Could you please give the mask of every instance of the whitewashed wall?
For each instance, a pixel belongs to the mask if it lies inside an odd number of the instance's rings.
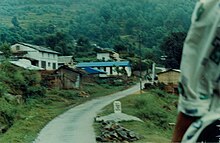
[[[44,69],[49,70],[53,70],[53,62],[56,66],[56,70],[58,67],[58,55],[53,53],[42,52],[24,45],[20,44],[14,44],[16,45],[12,45],[11,48],[12,53],[15,53],[19,51],[27,51],[27,54],[23,56],[28,57],[34,59],[38,61],[38,67],[41,67],[42,69],[42,61],[45,61],[46,63],[46,68]],[[19,46],[19,49],[17,49],[17,46]]]
[[[104,58],[104,61],[107,61],[111,59],[110,57],[110,53],[97,53],[97,59],[99,60],[103,60]]]

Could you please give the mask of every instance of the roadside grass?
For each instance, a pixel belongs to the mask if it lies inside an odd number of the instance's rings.
[[[154,90],[145,91],[145,93],[141,94],[134,94],[119,100],[122,104],[122,112],[131,115],[135,116],[139,118],[145,122],[130,121],[128,122],[121,122],[120,124],[126,128],[127,128],[134,131],[138,134],[139,134],[141,139],[140,140],[135,142],[136,143],[145,143],[149,142],[160,143],[169,143],[172,135],[173,130],[173,126],[170,126],[169,123],[175,123],[176,119],[177,112],[176,105],[177,101],[177,97],[176,95],[168,94],[158,89],[152,89]],[[102,109],[102,111],[97,115],[102,116],[107,115],[113,112],[113,105],[111,104]],[[96,131],[96,134],[99,135],[100,133],[99,129],[100,127],[99,123],[94,123],[94,127]]]
[[[98,97],[108,95],[108,94],[122,90],[125,87],[121,86],[117,87],[111,86],[108,88],[103,87],[105,86],[94,84],[90,84],[92,85],[86,85],[84,86],[85,92],[89,92],[89,96],[88,98],[78,97],[79,91],[73,90],[54,90],[48,91],[47,95],[45,97],[39,98],[32,98],[28,100],[26,104],[19,105],[15,108],[17,108],[16,118],[12,127],[4,134],[0,136],[0,143],[28,143],[33,142],[37,135],[44,126],[50,121],[57,116],[69,109],[84,102],[92,99]]]

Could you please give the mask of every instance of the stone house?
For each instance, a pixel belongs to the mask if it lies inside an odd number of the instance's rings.
[[[54,51],[50,49],[43,47],[29,44],[23,43],[18,43],[11,46],[11,50],[13,54],[13,55],[19,59],[26,59],[30,60],[32,65],[48,70],[53,70],[58,68],[58,58],[59,52]]]
[[[179,80],[181,71],[177,69],[170,69],[157,73],[158,77],[158,82],[161,83],[165,84],[165,90],[170,93],[177,93]]]
[[[120,61],[121,60],[118,53],[116,53],[116,52],[104,49],[102,49],[98,52],[97,53],[97,59],[101,61]]]

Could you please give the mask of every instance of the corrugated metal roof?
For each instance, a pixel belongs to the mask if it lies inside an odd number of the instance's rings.
[[[24,63],[26,62],[18,61],[10,61],[10,63],[19,67],[30,70],[43,70],[45,69],[35,66],[34,66],[30,64]]]
[[[68,65],[64,65],[60,67],[56,70],[54,71],[58,71],[63,68],[77,73],[82,74],[87,74],[87,72],[86,71],[79,68],[74,68],[68,66]]]
[[[34,45],[25,43],[20,43],[20,42],[17,44],[21,44],[21,45],[29,47],[35,49],[39,51],[41,51],[49,53],[60,54],[60,53],[49,49],[44,47]]]
[[[78,63],[76,66],[81,68],[86,67],[107,67],[120,66],[129,67],[130,66],[130,62],[128,61],[121,61],[117,62],[88,62]]]
[[[84,70],[90,74],[105,74],[108,73],[102,70],[91,68],[90,67],[86,67],[82,69]]]

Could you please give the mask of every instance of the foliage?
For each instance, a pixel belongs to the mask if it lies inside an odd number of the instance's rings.
[[[165,39],[160,47],[163,52],[164,50],[164,55],[166,55],[166,58],[164,62],[165,63],[165,67],[168,68],[179,69],[180,67],[181,58],[183,47],[183,43],[186,37],[186,33],[180,32],[176,33],[173,33]]]
[[[115,48],[118,50],[137,53],[137,35],[142,33],[142,43],[143,51],[149,51],[148,48],[155,50],[161,43],[166,36],[173,32],[184,32],[188,30],[190,23],[190,17],[196,0],[169,0],[165,1],[159,0],[140,0],[136,1],[118,0],[95,0],[97,1],[82,0],[78,1],[74,0],[51,0],[39,1],[29,0],[28,2],[25,0],[12,0],[10,1],[1,1],[0,5],[4,5],[4,9],[0,9],[1,24],[0,25],[0,43],[8,42],[8,43],[12,44],[18,41],[50,47],[60,52],[64,55],[72,54],[76,50],[75,43],[80,37],[84,37],[104,48]],[[157,55],[158,51],[153,54]],[[60,35],[56,33],[63,33]]]
[[[147,71],[147,74],[151,68],[152,70],[152,67],[153,61],[149,59],[143,60],[140,62],[140,58],[133,57],[135,58],[129,58],[130,62],[131,60],[132,70],[135,71],[139,71],[141,68],[141,71]]]
[[[151,89],[155,88],[155,85],[153,85],[150,83],[145,83],[144,85],[144,89]]]
[[[78,91],[72,90],[59,90],[57,89],[49,90],[44,98],[28,98],[25,104],[20,105],[16,105],[10,104],[4,99],[0,97],[0,113],[3,111],[8,114],[6,115],[12,117],[13,124],[0,138],[0,142],[3,143],[13,142],[14,143],[28,143],[32,142],[37,136],[40,130],[50,121],[65,111],[84,102],[94,98],[98,96],[102,96],[107,95],[122,89],[123,88],[113,87],[111,89],[107,89],[97,84],[86,84],[84,88],[91,91],[91,96],[88,98],[81,98],[77,96]],[[0,114],[0,123],[2,123],[1,116]]]
[[[0,47],[0,51],[4,53],[5,58],[9,58],[12,54],[10,50],[10,45],[7,43],[3,43]]]
[[[16,16],[14,16],[11,21],[14,27],[21,27],[18,25],[20,25]]]
[[[40,77],[37,72],[25,70],[18,68],[12,65],[6,61],[1,64],[0,75],[2,86],[3,89],[8,89],[6,92],[10,93],[14,95],[21,95],[25,101],[27,97],[44,96],[45,92],[45,91],[44,87],[41,87],[40,84]]]

